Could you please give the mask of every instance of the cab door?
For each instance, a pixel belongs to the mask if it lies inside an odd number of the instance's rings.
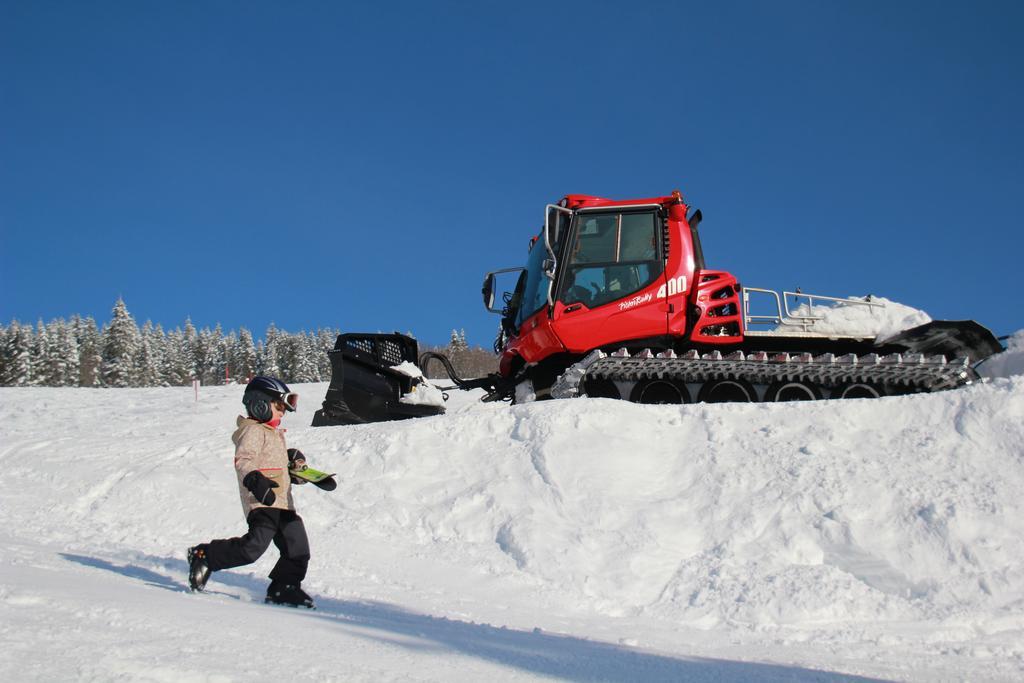
[[[622,208],[579,211],[574,218],[569,236],[564,245],[558,278],[555,284],[552,321],[556,333],[568,351],[578,353],[619,342],[666,335],[668,326],[665,298],[657,295],[665,290],[665,268],[662,224],[664,220],[659,207]]]

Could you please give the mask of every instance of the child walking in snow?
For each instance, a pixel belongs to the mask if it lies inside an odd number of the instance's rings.
[[[270,377],[254,377],[242,396],[248,417],[237,417],[237,428],[232,437],[235,447],[234,461],[243,509],[248,525],[248,532],[237,538],[216,540],[190,547],[187,551],[190,587],[195,591],[203,590],[212,572],[253,563],[263,555],[272,540],[281,554],[269,576],[271,580],[265,602],[313,609],[313,600],[301,588],[310,557],[309,543],[302,519],[296,512],[290,484],[306,482],[289,476],[289,469],[301,469],[306,463],[300,450],[286,448],[284,430],[278,427],[284,414],[295,410],[299,398],[281,380]]]

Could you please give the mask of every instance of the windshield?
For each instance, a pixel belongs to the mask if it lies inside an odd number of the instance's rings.
[[[518,330],[522,323],[542,308],[547,302],[548,285],[550,281],[543,275],[543,263],[547,255],[542,235],[532,243],[527,262],[525,274],[525,285],[523,290],[521,303],[515,321]]]

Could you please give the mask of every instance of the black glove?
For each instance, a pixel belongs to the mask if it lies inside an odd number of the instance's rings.
[[[280,486],[269,479],[258,470],[254,470],[243,478],[242,483],[254,496],[258,502],[264,505],[271,506],[276,500],[276,495],[272,489]]]

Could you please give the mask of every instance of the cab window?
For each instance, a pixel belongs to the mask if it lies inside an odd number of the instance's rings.
[[[532,241],[524,275],[522,282],[523,286],[521,300],[515,321],[517,329],[527,319],[539,311],[547,302],[547,285],[550,281],[543,274],[543,263],[547,255],[542,235]]]
[[[600,213],[586,213],[577,214],[574,235],[567,257],[569,261],[559,299],[566,304],[580,303],[592,308],[624,298],[651,284],[663,272],[663,261],[660,254],[658,215],[654,212]]]

